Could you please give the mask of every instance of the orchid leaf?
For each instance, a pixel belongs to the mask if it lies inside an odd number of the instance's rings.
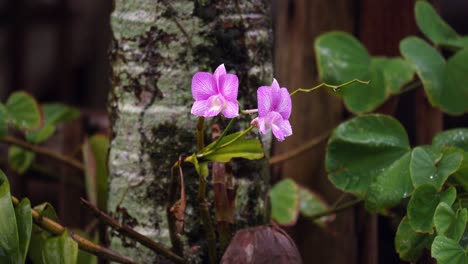
[[[271,216],[274,221],[281,225],[292,225],[296,223],[300,208],[299,199],[299,186],[291,179],[284,179],[273,186],[270,191],[271,209]]]
[[[67,231],[64,231],[62,235],[49,238],[46,241],[42,251],[42,258],[44,263],[53,264],[76,264],[78,256],[78,244],[69,236]]]
[[[243,158],[251,160],[255,160],[263,158],[264,154],[262,146],[258,139],[247,139],[243,136],[234,141],[242,132],[238,132],[228,135],[221,139],[221,140],[212,151],[211,148],[215,142],[207,146],[204,150],[208,149],[208,154],[202,156],[206,159],[211,161],[224,162],[229,162],[233,158]],[[223,147],[223,145],[228,143],[231,143],[229,144]],[[203,154],[203,150],[200,152]]]

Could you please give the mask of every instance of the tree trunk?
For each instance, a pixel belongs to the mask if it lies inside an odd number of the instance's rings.
[[[170,178],[170,168],[180,154],[188,154],[195,151],[195,131],[196,119],[189,113],[193,100],[191,96],[191,77],[197,71],[213,71],[219,64],[224,63],[228,71],[237,73],[239,80],[239,101],[244,108],[256,108],[256,90],[258,86],[272,83],[272,45],[269,0],[232,1],[188,0],[116,0],[111,23],[115,39],[112,47],[113,87],[109,101],[112,129],[111,149],[109,154],[110,192],[108,207],[112,215],[129,226],[161,243],[171,246],[165,207],[167,201]],[[253,162],[247,161],[234,162],[233,167],[237,185],[236,212],[236,228],[257,225],[265,222],[265,201],[269,183],[269,173],[266,160]],[[206,237],[201,225],[196,196],[199,181],[191,166],[184,166],[185,184],[188,202],[185,219],[185,231],[182,239],[187,253],[190,248],[191,261],[201,261],[207,258],[205,245]],[[165,262],[162,258],[141,246],[114,233],[110,233],[112,248],[143,263]],[[227,124],[225,118],[207,119],[206,124],[216,123],[222,127]],[[246,128],[251,120],[243,119],[235,129]],[[270,138],[262,138],[267,154],[270,144]],[[211,186],[208,185],[208,196],[213,208]],[[202,250],[194,250],[200,245]],[[209,125],[205,125],[209,134]]]

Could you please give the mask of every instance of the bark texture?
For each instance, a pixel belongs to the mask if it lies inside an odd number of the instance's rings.
[[[170,181],[170,168],[180,155],[195,151],[195,118],[189,114],[193,101],[191,95],[191,77],[197,71],[213,71],[219,64],[224,63],[228,71],[239,75],[239,101],[244,108],[256,108],[256,90],[258,86],[272,83],[271,28],[269,0],[228,1],[192,0],[116,0],[111,23],[114,35],[112,50],[113,76],[113,87],[109,101],[112,126],[112,138],[109,156],[110,185],[109,210],[113,216],[142,233],[170,247],[170,241],[165,207]],[[237,161],[232,165],[237,186],[236,211],[237,228],[264,223],[265,200],[269,183],[269,175],[266,161]],[[188,205],[186,211],[185,232],[182,238],[186,251],[192,246],[199,245],[202,249],[192,255],[191,261],[196,262],[205,258],[204,237],[196,202],[197,179],[191,166],[185,166],[184,171]],[[143,263],[154,263],[165,262],[162,258],[147,250],[140,245],[111,233],[111,245],[114,250],[124,253]],[[227,123],[224,119],[210,119],[204,124],[209,128],[210,123],[217,123],[222,127]],[[243,120],[236,129],[247,128],[249,120]],[[262,138],[267,154],[270,142],[269,138]],[[211,186],[208,187],[208,196],[212,197]]]

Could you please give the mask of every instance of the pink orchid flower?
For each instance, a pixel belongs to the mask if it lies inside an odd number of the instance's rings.
[[[239,115],[239,107],[237,102],[238,88],[239,83],[238,78],[235,74],[227,74],[223,63],[217,68],[213,74],[206,72],[199,72],[194,75],[192,79],[192,94],[195,101],[191,109],[191,113],[198,116],[208,117],[212,117],[221,113],[228,118],[233,118]]]
[[[260,133],[266,134],[268,129],[272,130],[273,134],[279,141],[283,141],[288,136],[292,135],[292,129],[289,120],[291,113],[292,104],[290,94],[286,88],[280,88],[280,87],[276,79],[274,79],[272,85],[259,87],[257,91],[258,109],[258,125]]]

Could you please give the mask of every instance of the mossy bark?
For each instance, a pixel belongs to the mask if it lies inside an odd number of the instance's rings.
[[[115,0],[115,9],[112,15],[113,43],[111,50],[113,67],[113,88],[108,101],[112,124],[112,138],[109,156],[110,188],[108,208],[114,217],[138,231],[171,247],[165,208],[170,180],[170,168],[180,154],[187,154],[195,150],[195,118],[189,114],[193,100],[191,96],[191,77],[197,71],[213,71],[219,64],[224,63],[228,71],[238,74],[240,80],[239,101],[244,108],[256,108],[256,90],[258,86],[272,83],[272,49],[271,18],[268,0],[231,1],[227,0],[158,0]],[[234,174],[238,188],[236,202],[236,227],[253,226],[265,222],[266,196],[269,184],[269,171],[266,159],[259,161],[237,161],[233,163]],[[190,166],[185,166],[184,171],[188,205],[186,210],[185,231],[182,238],[191,263],[206,259],[205,238],[197,208],[196,192],[198,187],[197,178]],[[111,248],[144,263],[159,263],[165,260],[136,243],[111,232]],[[226,119],[208,119],[207,128],[212,121],[222,126],[226,124]],[[236,129],[246,128],[251,118],[246,118],[237,125]],[[269,152],[270,138],[262,138],[267,153]],[[201,246],[201,250],[194,251],[195,246]],[[212,199],[211,185],[208,196]]]

